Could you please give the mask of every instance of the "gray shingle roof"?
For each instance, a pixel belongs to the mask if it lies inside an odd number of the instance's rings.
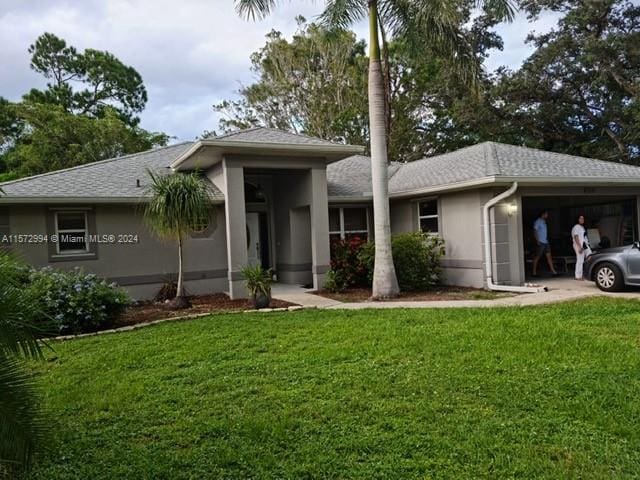
[[[390,180],[389,188],[391,192],[400,192],[441,185],[463,182],[486,177],[496,174],[496,163],[491,151],[490,145],[485,143],[461,149],[456,151],[403,164],[397,173]]]
[[[618,163],[545,151],[541,150],[498,143],[488,143],[494,147],[499,169],[499,175],[507,177],[558,177],[591,179],[600,178],[622,179],[627,178],[640,180],[640,167]]]
[[[544,151],[530,148],[492,142],[485,142],[448,153],[403,164],[392,164],[390,168],[389,190],[391,194],[491,178],[551,179],[583,179],[593,181],[601,179],[623,179],[640,182],[640,167]],[[355,156],[328,165],[329,196],[360,196],[371,191],[370,161],[368,157]]]
[[[372,186],[370,162],[370,158],[362,155],[356,155],[346,159],[332,163],[327,166],[327,172],[328,194],[331,197],[354,197],[371,196],[372,192]],[[389,175],[391,179],[400,167],[400,163],[392,163],[389,167]]]
[[[169,164],[190,147],[193,142],[187,142],[148,151],[47,173],[0,184],[5,197],[88,198],[86,199],[105,198],[115,199],[122,198],[134,198],[144,196],[146,188],[149,184],[147,169],[155,172],[170,173]],[[212,197],[217,200],[223,200],[224,196],[214,185],[209,183],[209,187]],[[135,184],[140,180],[140,188]]]
[[[266,143],[296,145],[316,145],[320,146],[333,145],[342,145],[336,143],[300,134],[296,134],[280,130],[262,127],[257,127],[248,129],[241,130],[218,136],[209,136],[207,140],[240,142],[253,143]]]
[[[452,152],[404,164],[391,163],[389,173],[389,190],[391,194],[491,178],[561,179],[576,180],[620,179],[640,182],[640,167],[491,142],[486,142]],[[17,180],[0,184],[6,197],[37,198],[88,198],[125,199],[143,196],[148,182],[147,169],[158,172],[170,172],[169,165],[192,146],[195,142],[187,142],[135,154]],[[371,195],[371,180],[370,159],[359,154],[327,165],[328,193],[330,197],[367,197]],[[215,138],[223,141],[227,139],[240,142],[291,143],[314,145],[336,145],[326,141],[265,128],[258,128],[231,133]],[[212,198],[223,201],[224,195],[213,184],[209,184]],[[136,186],[136,179],[141,180],[141,187]]]

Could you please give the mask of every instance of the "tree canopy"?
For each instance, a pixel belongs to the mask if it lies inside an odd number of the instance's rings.
[[[20,102],[12,102],[0,97],[0,181],[36,174],[145,150],[166,144],[169,138],[165,134],[146,131],[139,126],[139,119],[136,115],[143,110],[147,100],[147,93],[140,75],[134,68],[124,64],[109,52],[87,49],[81,52],[52,33],[44,33],[28,48],[31,55],[31,68],[49,80],[46,89],[40,90],[34,88],[25,94]]]
[[[364,41],[356,41],[355,33],[344,30],[327,30],[315,24],[306,25],[303,18],[299,17],[299,29],[290,42],[285,39],[280,32],[272,31],[267,35],[266,45],[251,56],[252,70],[258,78],[257,83],[239,89],[240,100],[222,102],[213,108],[224,115],[219,126],[224,130],[261,125],[356,144],[363,143],[368,136],[367,83],[367,60]]]
[[[482,68],[472,89],[458,75],[455,62],[434,52],[417,55],[401,34],[389,41],[385,65],[388,78],[388,146],[390,159],[406,161],[459,148],[487,140],[492,140],[614,161],[640,164],[640,7],[625,0],[606,0],[595,2],[575,2],[567,0],[520,0],[520,5],[532,20],[545,11],[560,12],[562,16],[557,26],[548,33],[527,37],[535,50],[517,70],[502,68],[490,73]],[[251,57],[257,81],[239,90],[240,100],[223,102],[215,107],[227,116],[219,125],[224,130],[236,126],[263,125],[293,130],[328,139],[367,144],[369,140],[366,112],[366,47],[349,30],[330,29],[321,25],[301,23],[298,33],[289,41],[276,31],[270,34],[264,47]],[[495,33],[496,17],[487,14],[473,17],[468,7],[460,31],[471,46],[477,64],[482,66],[491,49],[502,49],[502,39]],[[310,54],[310,45],[326,54],[323,61],[304,62]],[[330,56],[329,41],[341,47],[335,66]],[[329,95],[339,90],[345,100],[336,101]],[[345,60],[350,59],[348,70],[336,70]]]
[[[35,103],[48,103],[62,106],[69,113],[89,115],[95,117],[102,117],[107,108],[116,110],[127,124],[136,125],[139,119],[134,115],[143,111],[147,101],[147,93],[141,75],[132,67],[124,64],[109,52],[89,49],[79,53],[75,47],[67,45],[66,41],[51,33],[43,33],[28,49],[32,55],[30,64],[31,68],[49,80],[46,90],[31,89],[25,96],[25,100]]]
[[[640,163],[640,6],[621,0],[606,0],[595,2],[572,2],[556,0],[525,0],[525,4],[532,17],[545,8],[565,13],[557,27],[544,35],[529,35],[528,40],[537,48],[518,71],[501,71],[491,93],[497,116],[521,135],[525,143],[551,150],[631,163]]]
[[[368,145],[369,137],[367,91],[367,75],[368,61],[365,42],[357,39],[353,32],[316,23],[307,24],[303,18],[298,17],[299,29],[289,42],[280,32],[273,31],[268,34],[265,46],[251,56],[252,70],[256,75],[257,82],[239,89],[239,100],[225,100],[213,107],[224,115],[218,125],[222,131],[259,125],[283,129],[336,141]],[[435,148],[430,144],[434,110],[443,111],[442,100],[445,94],[452,91],[452,83],[456,84],[455,96],[469,97],[472,91],[465,79],[460,77],[458,66],[424,47],[426,54],[417,55],[408,40],[400,37],[386,44],[384,54],[385,79],[387,100],[388,146],[390,159],[401,161],[410,161],[432,152]],[[471,21],[470,26],[460,29],[474,52],[476,61],[481,65],[490,48],[502,48],[501,39],[489,30],[497,23],[484,16],[471,20],[469,11],[463,19]]]

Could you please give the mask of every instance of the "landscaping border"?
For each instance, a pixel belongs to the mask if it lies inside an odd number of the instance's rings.
[[[126,332],[159,324],[174,321],[181,321],[195,319],[214,315],[250,313],[263,313],[297,311],[305,309],[314,309],[317,307],[294,305],[289,307],[243,310],[216,311],[173,317],[169,317],[161,319],[129,325],[123,327],[73,335],[63,335],[44,339],[47,341],[64,341],[107,334],[119,333]]]

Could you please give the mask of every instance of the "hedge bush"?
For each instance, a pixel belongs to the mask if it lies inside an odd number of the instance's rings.
[[[392,251],[396,273],[400,289],[406,291],[425,290],[441,283],[442,272],[440,264],[440,260],[444,254],[444,242],[440,237],[419,232],[394,235],[392,239]]]
[[[79,269],[69,272],[58,271],[47,267],[39,270],[33,270],[30,275],[26,286],[28,293],[34,301],[41,305],[41,309],[48,317],[42,326],[48,333],[63,334],[74,334],[95,331],[111,327],[114,321],[126,308],[130,300],[125,290],[94,275],[85,273]]]
[[[399,234],[392,236],[392,252],[399,286],[402,291],[410,291],[425,290],[441,283],[442,279],[442,272],[440,261],[445,252],[444,242],[440,237],[419,232]],[[332,249],[332,267],[328,275],[326,288],[340,291],[353,286],[371,286],[373,278],[375,247],[374,243],[360,243],[348,249],[348,254],[344,254],[345,245],[339,245]]]
[[[333,241],[331,245],[331,269],[329,270],[325,284],[325,288],[331,291],[342,291],[350,287],[367,286],[369,274],[367,265],[362,264],[359,260],[359,253],[362,247],[366,245],[366,241],[359,237],[354,237],[349,239]]]

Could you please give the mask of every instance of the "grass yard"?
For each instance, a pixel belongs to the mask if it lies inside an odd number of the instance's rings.
[[[640,301],[596,299],[582,302],[534,308],[490,309],[322,311],[214,316],[195,321],[171,323],[122,334],[101,336],[55,344],[48,361],[34,366],[39,374],[55,437],[31,478],[44,479],[358,478],[631,478],[640,473]]]

